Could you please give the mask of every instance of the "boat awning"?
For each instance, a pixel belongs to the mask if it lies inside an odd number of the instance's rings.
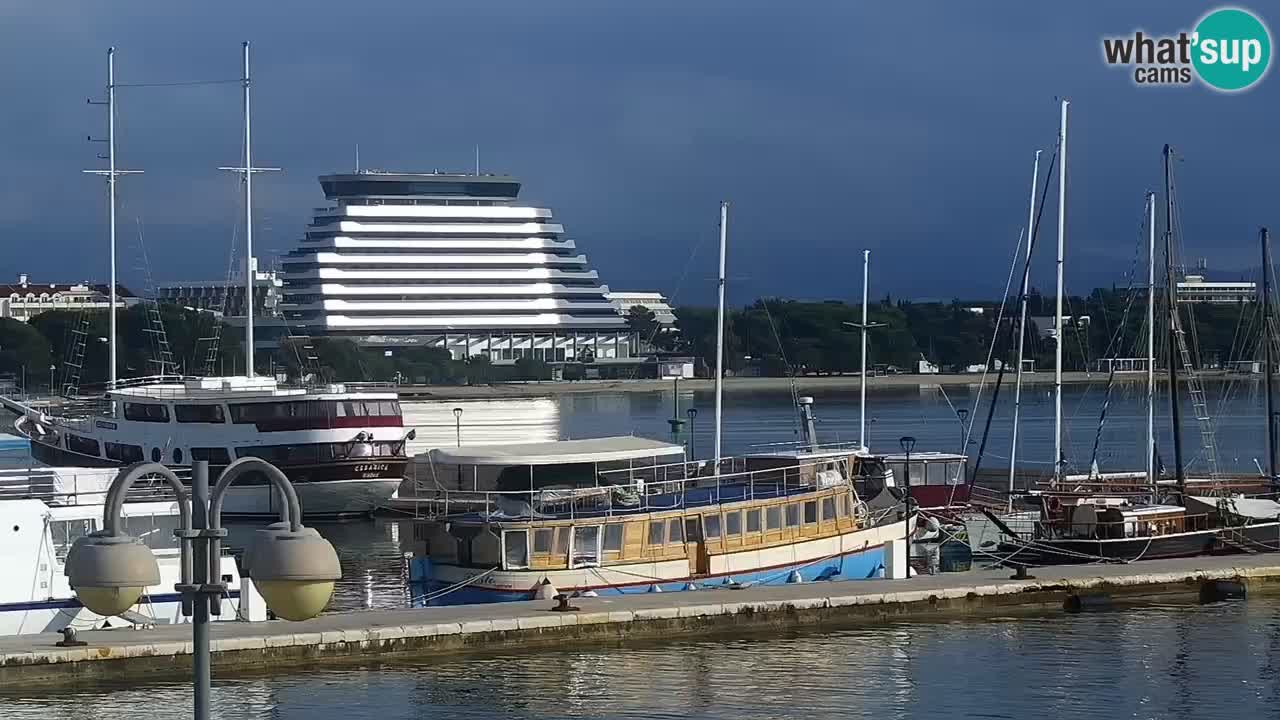
[[[1260,520],[1273,520],[1280,519],[1280,504],[1273,500],[1261,498],[1196,496],[1188,496],[1188,500],[1198,504],[1210,511],[1223,507],[1229,512],[1241,517]]]
[[[635,436],[614,437],[521,444],[483,445],[433,449],[427,455],[431,463],[450,465],[553,465],[621,461],[659,458],[666,462],[677,462],[683,458],[685,450],[683,446]]]

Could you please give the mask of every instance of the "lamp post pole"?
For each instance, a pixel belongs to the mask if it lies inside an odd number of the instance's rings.
[[[956,411],[960,426],[961,437],[960,454],[963,455],[967,452],[967,443],[968,439],[966,422],[970,411],[966,408],[959,408]]]
[[[139,600],[146,589],[161,582],[155,556],[141,541],[124,533],[121,512],[130,487],[140,478],[162,478],[177,496],[181,526],[173,534],[180,539],[180,580],[174,587],[182,596],[182,614],[192,618],[194,714],[196,720],[209,719],[211,687],[210,619],[221,612],[221,599],[228,589],[220,574],[221,541],[228,534],[221,526],[221,506],[229,485],[250,471],[264,476],[284,498],[279,523],[259,532],[246,557],[246,572],[253,575],[268,606],[284,619],[303,620],[319,614],[332,596],[333,582],[342,576],[339,561],[331,544],[301,524],[301,510],[295,490],[281,470],[258,458],[242,458],[227,466],[210,492],[207,461],[194,462],[190,492],[170,469],[158,463],[137,463],[121,470],[107,490],[102,529],[76,540],[65,561],[65,573],[83,605],[93,612],[106,616],[123,614]]]
[[[904,561],[906,566],[903,570],[903,578],[908,579],[910,575],[910,566],[911,532],[910,521],[912,501],[910,480],[911,466],[910,454],[916,443],[916,439],[912,436],[904,436],[898,441],[905,454],[904,474],[905,490],[903,497],[904,509],[903,513],[904,525]]]
[[[460,419],[464,411],[462,407],[455,407],[452,411],[455,417],[456,446],[460,447],[461,443],[461,430]]]
[[[688,417],[689,427],[689,432],[688,436],[689,440],[689,455],[691,460],[696,458],[695,437],[695,429],[694,422],[698,413],[697,408],[690,407],[685,411]]]

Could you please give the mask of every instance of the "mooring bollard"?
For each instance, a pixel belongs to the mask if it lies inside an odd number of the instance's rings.
[[[1243,582],[1236,580],[1204,580],[1200,585],[1199,601],[1204,604],[1228,600],[1241,600],[1246,599],[1247,589]]]
[[[88,645],[85,641],[77,639],[77,632],[75,628],[68,626],[59,631],[63,636],[63,640],[56,642],[55,645],[59,647],[80,647]]]
[[[558,603],[550,609],[553,611],[562,612],[568,612],[579,611],[578,607],[569,605],[569,595],[561,593],[563,594],[557,594],[554,598]]]

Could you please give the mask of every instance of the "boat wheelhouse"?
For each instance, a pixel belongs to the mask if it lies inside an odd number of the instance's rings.
[[[894,478],[906,478],[900,482],[910,488],[911,496],[922,509],[934,510],[968,505],[971,495],[967,479],[967,456],[959,454],[939,452],[921,452],[906,454],[891,454],[883,456],[883,461]]]
[[[814,459],[780,453],[723,459],[719,474],[705,462],[685,462],[683,447],[635,437],[621,437],[533,444],[432,450],[429,455],[432,478],[418,481],[419,494],[434,486],[435,498],[415,524],[411,579],[419,590],[417,605],[520,600],[560,593],[609,594],[690,589],[710,585],[763,585],[802,581],[878,577],[885,566],[885,543],[904,540],[915,517],[901,518],[901,507],[875,511],[859,498],[850,480],[861,457],[851,452]]]
[[[7,529],[0,539],[0,561],[9,577],[29,578],[31,582],[9,583],[0,588],[0,636],[52,632],[71,626],[79,630],[187,622],[181,611],[181,598],[173,588],[180,578],[181,551],[173,531],[179,527],[179,507],[170,494],[166,497],[144,482],[137,483],[120,510],[125,531],[144,542],[156,556],[161,582],[149,588],[135,607],[120,617],[102,617],[88,610],[77,599],[64,574],[64,560],[75,540],[101,528],[106,492],[118,471],[105,468],[37,468],[0,471],[0,527]],[[220,560],[220,574],[229,585],[218,619],[266,620],[266,607],[251,583],[240,576],[235,559],[227,553]]]
[[[295,485],[309,517],[335,517],[365,515],[384,504],[398,486],[407,460],[405,445],[413,432],[405,432],[399,401],[394,393],[350,392],[341,384],[314,389],[281,387],[273,378],[156,378],[120,384],[98,397],[77,401],[62,417],[26,411],[15,424],[18,431],[30,439],[33,457],[46,464],[94,467],[117,467],[144,461],[159,462],[182,471],[198,460],[208,461],[214,473],[241,457],[258,457],[280,468]],[[226,505],[227,516],[273,517],[278,514],[278,500],[265,479],[250,477],[230,489]]]

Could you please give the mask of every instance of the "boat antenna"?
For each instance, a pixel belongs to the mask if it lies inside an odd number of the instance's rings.
[[[1155,298],[1156,291],[1155,276],[1156,238],[1155,226],[1156,218],[1155,214],[1156,196],[1155,192],[1147,192],[1148,251],[1147,356],[1147,427],[1146,460],[1147,479],[1153,492],[1152,499],[1156,498],[1155,493],[1158,486],[1157,479],[1155,425]]]
[[[108,389],[113,389],[118,380],[117,352],[118,340],[117,315],[118,299],[117,263],[116,178],[122,175],[141,174],[143,170],[121,170],[116,167],[115,150],[115,91],[117,86],[114,76],[114,46],[107,50],[107,99],[103,101],[88,100],[89,105],[105,105],[107,109],[107,135],[106,139],[89,137],[90,142],[104,142],[109,146],[106,155],[99,154],[97,158],[108,160],[107,170],[84,170],[83,173],[105,176],[107,180],[109,225],[109,287],[108,291],[109,305],[109,362]]]
[[[476,176],[479,176],[481,174],[480,163],[480,147],[477,143],[474,147],[475,171]]]
[[[354,147],[354,169],[355,173],[359,173],[361,168],[360,161],[359,143],[357,142]]]
[[[1069,100],[1062,98],[1058,155],[1059,162],[1058,179],[1058,235],[1056,261],[1056,275],[1057,283],[1055,321],[1055,380],[1054,471],[1053,478],[1055,486],[1061,482],[1063,467],[1062,419],[1063,345],[1064,257],[1066,230],[1067,156],[1068,141],[1067,129]]]
[[[716,372],[714,388],[715,402],[714,423],[714,472],[718,474],[722,455],[722,404],[724,367],[725,290],[726,280],[726,247],[727,241],[728,201],[721,201],[720,209],[718,283],[716,346]]]
[[[1018,434],[1025,348],[1025,329],[1027,313],[1027,302],[1029,275],[1024,273],[1023,281],[1020,292],[1020,317],[1018,328],[1017,371],[1015,385],[1011,447],[1008,483],[1008,509],[1012,511],[1013,495],[1015,488],[1016,462],[1018,446]],[[1029,262],[1031,255],[1031,239],[1035,234],[1035,225],[1036,191],[1038,183],[1038,170],[1042,150],[1036,149],[1034,160],[1028,214],[1026,257]]]
[[[1179,409],[1177,364],[1173,355],[1178,345],[1179,323],[1177,305],[1177,287],[1174,268],[1172,186],[1171,172],[1172,148],[1167,143],[1163,149],[1166,209],[1165,243],[1167,286],[1166,290],[1169,320],[1169,347],[1168,370],[1170,400],[1169,404],[1172,426],[1174,458],[1174,471],[1179,493],[1179,501],[1185,504],[1185,494],[1186,488],[1183,464],[1181,430],[1181,419]]]
[[[242,45],[243,53],[243,68],[242,77],[244,121],[243,130],[244,158],[242,167],[220,167],[219,170],[242,173],[244,190],[245,251],[245,352],[246,376],[254,377],[254,302],[256,279],[256,259],[253,252],[252,211],[252,177],[253,173],[280,171],[279,167],[254,167],[252,163],[250,90],[251,86],[250,63],[250,45],[245,41]]]
[[[1268,228],[1262,227],[1259,232],[1263,265],[1262,272],[1262,302],[1265,392],[1266,428],[1266,445],[1268,464],[1269,483],[1274,487],[1277,481],[1277,476],[1273,403],[1273,359],[1271,313],[1271,265]]]

